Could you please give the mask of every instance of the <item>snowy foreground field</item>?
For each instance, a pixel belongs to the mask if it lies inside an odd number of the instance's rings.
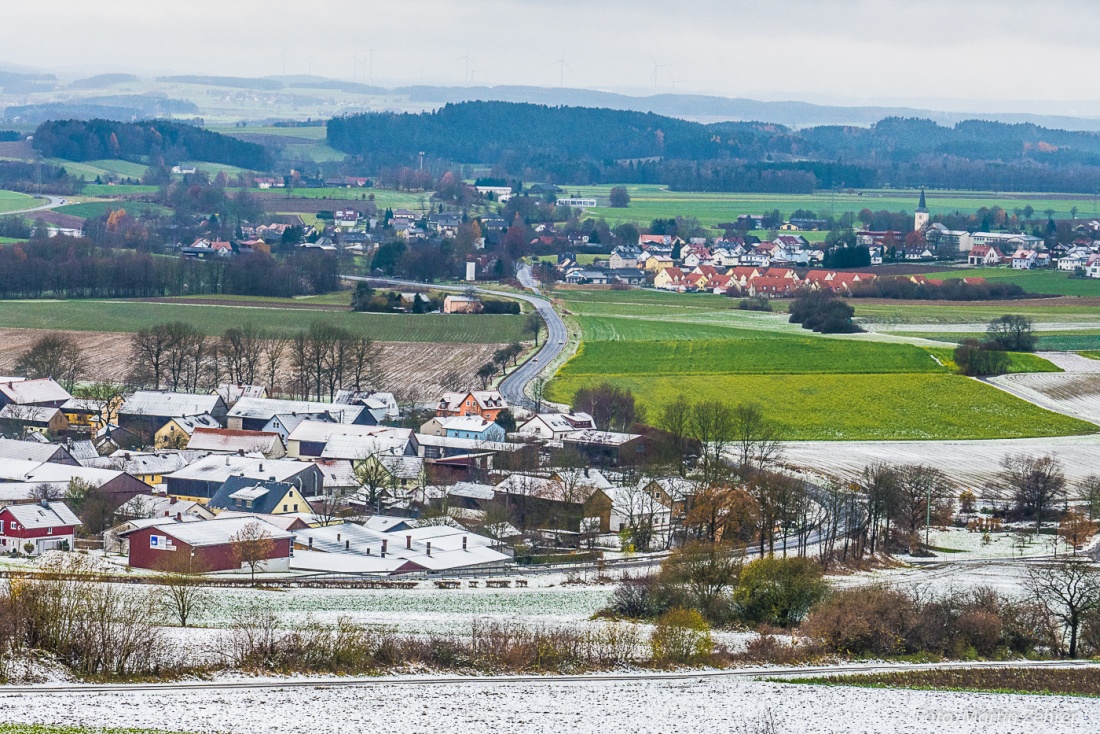
[[[1021,732],[1093,732],[1100,724],[1100,700],[1065,697],[859,689],[771,683],[717,676],[700,676],[682,680],[585,681],[391,683],[381,680],[364,686],[291,688],[255,690],[225,689],[179,692],[154,691],[82,694],[47,692],[19,695],[0,693],[0,721],[47,724],[61,723],[103,727],[144,727],[179,731],[252,733],[298,731],[374,732],[430,732],[436,734],[543,732],[585,734],[610,731],[647,733],[756,731],[754,724],[771,715],[779,731],[794,732]]]

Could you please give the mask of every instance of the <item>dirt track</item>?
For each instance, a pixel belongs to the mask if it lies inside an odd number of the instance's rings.
[[[433,397],[444,388],[445,379],[452,373],[456,374],[460,383],[472,386],[476,382],[474,374],[503,344],[435,344],[425,343],[379,342],[380,351],[379,362],[383,375],[380,387],[390,390],[398,390],[411,385]],[[84,351],[89,364],[88,378],[95,380],[124,381],[130,369],[129,357],[130,333],[69,331],[64,333],[73,336]],[[0,375],[12,375],[18,356],[46,331],[27,329],[0,329]]]

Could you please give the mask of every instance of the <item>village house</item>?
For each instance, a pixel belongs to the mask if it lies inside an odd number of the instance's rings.
[[[28,405],[19,405],[10,402],[0,410],[0,432],[9,436],[24,436],[32,434],[55,436],[67,430],[69,426],[64,414],[59,408]]]
[[[322,493],[323,476],[318,468],[311,463],[294,461],[259,459],[228,455],[212,455],[188,465],[164,477],[167,494],[202,502],[208,501],[230,477],[243,477],[256,481],[272,481],[292,483],[301,495],[311,497]]]
[[[535,436],[548,440],[559,440],[565,435],[579,431],[596,429],[595,423],[591,415],[581,412],[573,413],[540,413],[517,427],[517,433]]]
[[[73,397],[54,380],[49,378],[37,379],[17,379],[3,378],[8,381],[0,382],[0,407],[8,405],[59,408]]]
[[[316,420],[320,418],[343,424],[370,425],[376,423],[372,414],[361,405],[339,404],[277,399],[264,399],[243,397],[226,414],[226,427],[233,430],[276,432],[285,437],[299,421],[307,419]],[[272,423],[277,416],[283,419]]]
[[[444,298],[443,313],[448,314],[479,314],[483,312],[484,306],[479,298],[473,296],[457,295],[448,295]]]
[[[508,409],[508,403],[497,389],[465,392],[447,392],[442,395],[436,406],[436,417],[456,417],[476,415],[490,422],[495,422],[502,410]]]
[[[7,553],[14,551],[36,557],[46,551],[56,549],[71,550],[75,543],[75,531],[82,523],[65,503],[43,501],[37,504],[11,505],[0,508],[0,552]]]
[[[222,425],[213,416],[206,414],[194,416],[171,418],[159,429],[154,433],[154,447],[159,448],[181,448],[188,447],[189,441],[195,431],[203,428],[210,429],[218,429]]]
[[[1034,250],[1019,249],[1010,257],[1012,269],[1031,269],[1036,267],[1038,253]]]
[[[138,391],[125,400],[118,413],[118,425],[134,434],[152,437],[172,419],[207,415],[211,416],[218,422],[225,419],[227,412],[227,406],[218,394],[200,394],[160,391]]]
[[[971,247],[967,255],[967,261],[969,265],[976,266],[993,266],[1001,264],[1005,258],[998,247],[994,245],[976,245]]]
[[[309,502],[295,485],[287,482],[257,480],[236,476],[226,480],[206,505],[208,509],[216,511],[227,510],[272,515],[302,513],[312,513],[313,509]]]
[[[211,427],[199,427],[193,431],[187,444],[189,450],[203,451],[215,453],[259,454],[271,459],[281,458],[287,454],[280,434],[273,432],[249,431],[240,431]]]

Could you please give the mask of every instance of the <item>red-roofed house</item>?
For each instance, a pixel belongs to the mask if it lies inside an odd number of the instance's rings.
[[[996,246],[988,245],[976,245],[968,253],[967,261],[969,265],[980,266],[989,266],[1001,264],[1004,260],[1004,256]]]

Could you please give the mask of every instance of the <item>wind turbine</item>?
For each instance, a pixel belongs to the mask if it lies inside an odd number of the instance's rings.
[[[655,91],[658,85],[658,74],[660,69],[666,68],[670,65],[666,64],[659,64],[655,58],[651,53],[650,57],[653,62],[653,81]]]
[[[471,58],[468,52],[464,56],[457,59],[459,61],[464,61],[465,65],[465,80],[468,84],[470,80],[470,70]]]
[[[312,77],[312,63],[314,59],[313,55],[311,54],[307,57],[308,71],[308,75]]]
[[[368,81],[368,84],[373,84],[373,56],[374,50],[372,47],[369,51]]]
[[[570,65],[566,62],[564,51],[561,58],[557,61],[551,63],[552,66],[559,66],[559,87],[564,87],[564,71],[567,67],[571,72],[575,72]]]
[[[671,81],[673,90],[676,90],[678,84],[684,83],[688,81],[687,79],[677,79],[673,76],[671,72],[669,72],[669,76]]]

